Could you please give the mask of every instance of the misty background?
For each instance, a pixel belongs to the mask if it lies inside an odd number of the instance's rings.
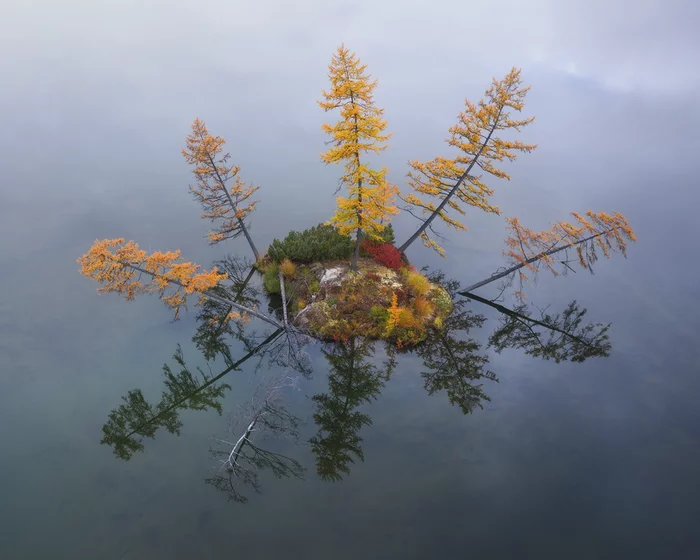
[[[698,420],[700,301],[698,294],[699,178],[700,3],[692,1],[583,1],[419,2],[61,1],[3,0],[0,21],[0,430],[5,459],[0,467],[8,498],[0,512],[4,550],[25,551],[30,538],[23,521],[45,503],[40,519],[59,547],[79,551],[71,533],[90,523],[101,507],[86,498],[73,504],[62,495],[94,460],[103,469],[121,469],[98,444],[100,424],[122,393],[158,371],[178,340],[186,338],[192,317],[175,325],[155,297],[129,304],[112,297],[96,297],[94,284],[78,275],[76,259],[98,238],[126,237],[151,250],[181,249],[184,258],[205,265],[228,252],[248,253],[243,239],[221,248],[206,245],[207,227],[188,191],[190,172],[180,152],[195,116],[205,121],[213,134],[223,136],[243,179],[261,186],[251,232],[261,250],[275,237],[325,221],[331,215],[340,168],[323,166],[319,156],[326,140],[320,125],[338,118],[318,108],[332,52],[343,42],[380,82],[375,94],[393,136],[381,160],[404,193],[407,161],[451,154],[444,141],[466,98],[478,101],[493,77],[502,78],[513,65],[522,69],[523,82],[531,86],[523,114],[537,118],[519,137],[540,147],[507,167],[512,181],[488,181],[505,216],[518,216],[524,225],[539,230],[575,211],[621,211],[639,236],[626,261],[618,255],[598,263],[594,277],[584,272],[555,279],[544,275],[526,290],[531,301],[559,310],[574,297],[588,308],[591,321],[612,322],[613,357],[583,366],[543,364],[512,350],[493,358],[494,371],[519,373],[493,389],[493,421],[483,415],[469,425],[478,440],[517,430],[523,445],[537,432],[555,446],[569,438],[602,457],[590,470],[600,477],[583,509],[603,533],[623,500],[632,511],[665,511],[664,519],[640,518],[619,531],[620,542],[639,538],[640,553],[677,549],[679,559],[699,543],[687,530],[698,519],[697,490],[690,492],[700,466]],[[468,209],[465,232],[446,231],[446,262],[417,243],[407,251],[412,262],[442,269],[463,282],[479,281],[503,264],[504,219]],[[488,461],[493,486],[522,488],[515,459],[504,445]],[[507,502],[485,508],[503,524],[530,513],[531,497],[512,492],[520,506]],[[416,225],[409,215],[395,218],[396,240],[401,243]],[[651,522],[661,522],[668,540],[654,541]],[[541,466],[529,454],[519,467],[534,474]],[[435,429],[448,431],[442,413],[435,412]],[[46,460],[54,465],[50,481],[44,476]],[[541,520],[559,510],[542,506]],[[436,502],[435,507],[455,511],[456,505]],[[423,535],[425,547],[432,543],[429,530]]]

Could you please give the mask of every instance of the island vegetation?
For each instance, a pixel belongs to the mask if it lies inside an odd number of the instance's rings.
[[[410,160],[405,193],[388,180],[388,170],[371,164],[387,148],[390,137],[382,111],[373,100],[377,84],[356,55],[342,45],[334,54],[329,66],[330,86],[318,103],[325,112],[338,113],[338,121],[322,125],[329,138],[322,162],[342,166],[336,212],[326,222],[272,241],[264,253],[259,252],[249,228],[259,187],[243,180],[240,167],[232,163],[223,138],[211,134],[203,121],[195,119],[182,152],[195,177],[190,190],[202,209],[201,216],[214,224],[207,239],[213,244],[245,237],[266,291],[272,298],[280,296],[281,317],[266,312],[225,290],[230,274],[216,266],[208,271],[182,258],[179,250],[149,253],[124,238],[97,240],[79,260],[81,273],[100,283],[100,292],[114,292],[130,300],[143,293],[157,294],[176,316],[192,295],[201,303],[217,304],[225,311],[219,321],[241,324],[254,317],[278,328],[301,331],[322,339],[347,344],[359,337],[389,340],[400,348],[415,346],[428,338],[429,332],[442,329],[455,306],[454,297],[466,297],[489,303],[472,291],[500,280],[502,290],[512,285],[522,305],[506,314],[516,320],[512,332],[526,340],[533,325],[542,325],[567,337],[579,324],[581,313],[576,306],[562,315],[531,319],[524,302],[524,283],[543,267],[556,275],[577,265],[590,271],[600,254],[623,253],[636,236],[626,218],[618,212],[572,212],[572,221],[560,221],[541,232],[524,227],[517,217],[506,217],[507,231],[504,268],[453,293],[410,263],[405,253],[418,238],[445,258],[446,252],[437,242],[443,235],[435,229],[440,225],[461,232],[467,229],[462,220],[470,207],[495,215],[502,213],[491,201],[494,192],[490,181],[511,179],[501,165],[537,148],[516,140],[516,133],[533,122],[534,117],[520,117],[529,88],[522,84],[520,70],[514,68],[501,79],[495,79],[478,102],[467,101],[447,135],[449,154],[424,162]],[[390,220],[402,212],[418,220],[415,232],[397,247]]]

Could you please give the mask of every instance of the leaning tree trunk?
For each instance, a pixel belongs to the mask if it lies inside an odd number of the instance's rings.
[[[485,279],[471,285],[457,293],[469,297],[467,293],[497,280],[503,278],[532,263],[545,257],[570,248],[580,244],[584,243],[613,231],[613,228],[595,234],[575,242],[570,243],[561,247],[552,249],[538,254],[499,273],[496,273]]]
[[[492,136],[499,121],[503,107],[501,107],[486,138],[472,161],[453,187],[434,211],[423,223],[418,229],[404,244],[399,247],[399,251],[403,252],[429,227],[432,222],[440,213],[448,203],[450,199],[457,191],[466,179],[486,147]]]
[[[226,187],[225,183],[220,175],[212,156],[208,153],[208,158],[215,173],[219,184],[225,195],[235,215],[237,207]],[[252,239],[242,218],[237,218],[240,227],[250,246],[255,258],[256,262],[260,259],[260,255]]]
[[[228,305],[240,311],[258,318],[280,329],[283,326],[278,321],[249,307],[240,304],[230,299],[222,297],[210,290],[206,290],[200,293],[208,298],[223,304]],[[147,274],[153,277],[159,276],[135,264],[119,262],[119,264],[130,268],[136,271]],[[171,283],[180,287],[184,288],[186,287],[183,283],[173,279],[167,279],[166,277],[167,282]]]

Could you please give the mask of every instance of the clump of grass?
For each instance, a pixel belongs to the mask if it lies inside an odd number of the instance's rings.
[[[280,263],[279,267],[282,272],[283,276],[287,279],[291,279],[295,278],[296,274],[296,266],[290,259],[286,258]]]
[[[415,296],[425,296],[431,289],[431,285],[428,279],[420,273],[409,271],[406,277],[405,283],[410,293]]]
[[[308,290],[311,295],[318,293],[319,289],[320,289],[319,282],[318,280],[314,278],[314,279],[309,282],[308,285]]]
[[[435,305],[428,299],[424,296],[418,296],[415,300],[413,306],[417,317],[422,320],[426,320],[432,316],[435,310]]]
[[[388,310],[381,306],[377,305],[373,305],[370,311],[370,315],[374,321],[378,324],[378,326],[384,327],[385,326],[389,316]]]
[[[263,274],[263,284],[266,291],[271,294],[281,294],[281,289],[279,277],[279,265],[273,262],[268,265]]]
[[[421,324],[416,318],[413,313],[410,309],[403,309],[400,314],[398,320],[397,326],[404,328],[422,328]]]

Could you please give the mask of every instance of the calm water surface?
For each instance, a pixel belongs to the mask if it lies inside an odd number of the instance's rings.
[[[198,326],[193,309],[175,324],[160,302],[148,298],[132,303],[94,294],[94,286],[77,274],[75,259],[95,237],[116,234],[118,229],[189,251],[203,261],[224,255],[205,246],[196,208],[182,196],[147,223],[140,204],[107,196],[74,204],[58,199],[43,232],[33,232],[33,250],[23,251],[5,242],[3,258],[0,419],[2,439],[0,530],[4,558],[212,558],[230,554],[245,558],[416,558],[511,557],[582,558],[693,558],[700,541],[696,528],[700,520],[698,378],[697,293],[662,289],[662,270],[646,266],[663,240],[651,238],[639,227],[641,241],[626,260],[602,263],[596,275],[541,280],[531,291],[533,302],[559,309],[575,297],[589,307],[590,320],[612,322],[612,355],[580,364],[544,362],[512,349],[498,355],[482,347],[498,380],[476,380],[487,397],[467,415],[444,391],[427,391],[422,359],[414,354],[400,355],[390,376],[383,373],[386,356],[381,346],[348,373],[349,351],[313,343],[305,346],[310,372],[304,377],[285,365],[251,359],[222,379],[221,410],[180,411],[180,436],[161,428],[127,461],[115,457],[112,447],[100,444],[103,424],[128,391],[138,388],[151,403],[161,399],[164,362],[179,372],[172,356],[180,344],[187,368],[215,375],[227,367],[221,356],[208,362],[191,340]],[[219,458],[210,452],[242,435],[246,417],[272,383],[294,376],[296,386],[279,389],[272,405],[283,406],[298,430],[297,437],[266,437],[271,431],[255,434],[264,467],[282,456],[277,478],[271,468],[256,468],[256,486],[206,483],[221,475]],[[450,260],[440,263],[448,276],[466,281],[482,277],[498,259],[472,246],[451,246]],[[267,242],[287,229],[267,211],[261,213],[254,232]],[[498,314],[473,301],[468,307],[488,317],[484,327],[468,334],[482,345],[498,323]],[[4,223],[20,229],[27,202],[19,197],[2,210]],[[229,349],[234,360],[247,353],[242,342],[233,340]],[[430,255],[417,248],[413,258],[435,263]],[[321,210],[308,214],[308,223],[324,219]],[[398,223],[399,237],[411,225]],[[228,249],[244,251],[242,241]]]
[[[698,120],[692,101],[618,94],[568,76],[528,67],[529,113],[539,117],[521,140],[541,143],[538,151],[514,165],[511,184],[497,184],[496,205],[537,229],[576,210],[625,212],[640,238],[628,256],[599,263],[594,276],[581,272],[557,279],[544,276],[528,289],[529,302],[558,311],[577,298],[594,322],[611,322],[612,355],[579,363],[541,361],[512,348],[496,355],[485,346],[500,317],[475,301],[467,307],[486,316],[486,324],[469,332],[498,380],[470,380],[484,393],[468,414],[442,389],[433,392],[420,355],[400,355],[390,376],[383,373],[387,357],[381,346],[348,374],[349,355],[314,342],[305,347],[310,371],[305,377],[283,364],[251,359],[221,379],[220,415],[215,408],[179,411],[179,436],[160,427],[127,462],[100,441],[109,415],[134,388],[151,404],[162,399],[163,363],[180,372],[172,357],[179,346],[188,369],[214,375],[227,368],[221,355],[208,361],[191,340],[199,325],[193,308],[174,324],[167,309],[153,297],[127,303],[114,296],[97,296],[94,284],[78,274],[76,260],[96,238],[126,237],[151,250],[182,249],[184,258],[206,265],[228,254],[247,255],[243,240],[211,249],[204,238],[207,228],[186,189],[190,176],[179,150],[196,114],[226,138],[245,179],[262,185],[252,232],[261,250],[275,237],[325,221],[332,214],[338,170],[319,164],[323,118],[313,100],[326,85],[327,52],[311,41],[303,72],[277,54],[286,50],[284,35],[268,49],[270,60],[255,59],[249,44],[216,47],[246,68],[191,67],[189,17],[171,55],[135,12],[123,37],[136,21],[157,53],[132,72],[143,55],[103,57],[109,38],[96,26],[94,45],[81,43],[85,35],[46,18],[45,29],[61,31],[75,48],[46,48],[28,63],[7,56],[12,72],[3,87],[0,168],[0,558],[134,559],[249,558],[351,559],[364,558],[700,559],[700,305],[697,256],[700,169],[692,152]],[[426,64],[424,84],[415,84],[415,67],[393,67],[395,59],[412,62],[401,41],[369,68],[380,77],[394,143],[384,156],[392,180],[402,186],[408,158],[433,158],[465,95],[477,96],[495,69],[449,88],[441,87],[451,66]],[[408,256],[468,285],[502,266],[503,219],[469,213],[467,233],[451,236],[446,261],[415,245]],[[273,404],[285,408],[282,435],[256,430],[257,488],[239,483],[235,501],[224,480],[211,484],[221,464],[213,453],[240,436],[265,391],[290,375],[296,386],[279,389]],[[251,36],[229,33],[227,39],[269,41],[261,23]],[[208,14],[198,29],[206,50],[213,37]],[[413,231],[408,217],[396,221],[398,242]],[[230,341],[234,361],[248,352],[241,340]],[[82,25],[77,17],[60,9],[64,24]],[[290,97],[279,103],[280,83]]]

